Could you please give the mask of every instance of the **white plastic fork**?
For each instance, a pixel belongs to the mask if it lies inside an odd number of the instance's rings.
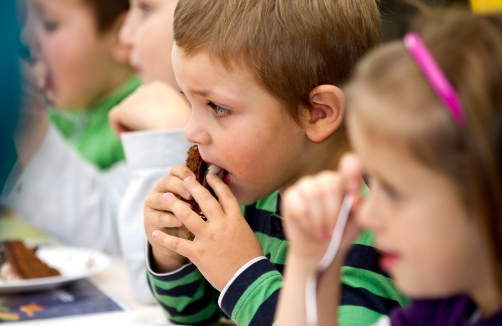
[[[317,326],[318,322],[317,301],[317,285],[320,277],[333,261],[339,249],[344,231],[354,198],[350,195],[345,195],[331,239],[327,249],[324,255],[320,261],[314,274],[307,279],[305,299],[306,301],[306,315],[308,326]]]

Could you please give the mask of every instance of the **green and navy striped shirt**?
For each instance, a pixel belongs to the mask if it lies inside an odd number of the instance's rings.
[[[151,255],[147,254],[148,281],[154,295],[163,308],[169,320],[175,323],[194,325],[206,325],[217,322],[224,313],[238,325],[272,325],[278,299],[279,292],[283,282],[283,272],[288,246],[283,230],[280,213],[280,195],[276,192],[252,205],[242,207],[244,216],[258,238],[267,259],[258,260],[243,271],[227,286],[218,306],[219,293],[206,281],[195,265],[189,264],[174,272],[167,274],[155,274],[150,268]],[[340,325],[371,325],[382,315],[388,315],[393,308],[406,304],[409,300],[396,291],[389,276],[378,267],[379,254],[372,246],[372,234],[367,232],[359,237],[350,251],[346,262],[342,269],[342,288],[339,315]]]

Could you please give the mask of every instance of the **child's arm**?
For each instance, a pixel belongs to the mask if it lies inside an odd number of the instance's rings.
[[[144,230],[144,221],[143,217],[144,203],[149,193],[160,179],[167,174],[173,165],[183,163],[186,157],[186,153],[191,144],[184,139],[182,129],[177,131],[133,132],[123,132],[121,136],[129,178],[129,184],[121,202],[118,214],[118,230],[122,255],[129,273],[129,277],[132,286],[141,301],[145,303],[155,303],[145,275],[146,271],[145,262],[145,246],[146,238]],[[162,151],[157,150],[162,147]]]
[[[11,208],[41,231],[65,244],[102,250],[115,255],[120,254],[119,243],[116,231],[116,222],[118,206],[127,184],[127,171],[124,165],[120,165],[105,172],[86,162],[73,150],[69,146],[54,127],[50,127],[40,147],[29,164],[24,169],[15,182],[8,187],[2,197],[3,203]],[[16,169],[11,176],[15,178]]]
[[[182,130],[167,132],[137,133],[124,133],[122,139],[128,164],[120,163],[106,171],[100,170],[82,159],[66,142],[55,128],[51,127],[32,161],[24,170],[10,192],[6,191],[2,201],[43,232],[68,245],[92,248],[105,251],[114,255],[122,255],[126,263],[132,286],[139,298],[144,302],[154,302],[146,281],[144,249],[145,241],[143,215],[144,198],[161,176],[166,174],[174,164],[184,162],[189,145],[184,138]],[[159,152],[159,146],[165,149]]]
[[[285,279],[277,312],[277,325],[307,325],[305,299],[307,279],[314,274],[318,264],[327,249],[345,191],[345,187],[340,174],[333,172],[325,172],[316,176],[304,178],[287,190],[283,197],[283,210],[285,231],[290,242]],[[340,271],[352,241],[359,231],[353,220],[348,220],[341,245],[333,263],[323,274],[318,285],[318,305],[317,309],[319,325],[332,325],[337,324],[337,306],[340,299]]]
[[[123,132],[149,130],[170,130],[185,127],[189,120],[191,115],[191,108],[187,100],[182,94],[165,83],[157,81],[139,87],[138,89],[118,105],[110,111],[108,116],[110,124],[115,133],[119,135]]]

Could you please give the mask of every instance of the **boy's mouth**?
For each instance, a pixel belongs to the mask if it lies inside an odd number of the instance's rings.
[[[211,173],[212,174],[216,174],[224,183],[228,185],[230,181],[230,173],[224,169],[214,164],[209,164],[206,175]],[[204,181],[205,183],[205,179],[204,177]]]

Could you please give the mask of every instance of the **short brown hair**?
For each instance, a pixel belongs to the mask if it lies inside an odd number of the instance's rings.
[[[352,73],[359,58],[369,50],[381,42],[381,26],[379,13],[375,0],[194,0],[179,0],[174,17],[174,41],[188,56],[201,51],[207,51],[209,55],[219,60],[228,69],[239,67],[247,68],[259,84],[283,104],[295,121],[300,122],[300,107],[311,108],[309,93],[316,87],[323,84],[339,85],[347,80]]]
[[[440,10],[425,13],[413,29],[418,32],[429,50],[460,97],[467,123],[464,127],[458,126],[406,49],[402,41],[397,41],[384,46],[373,52],[363,61],[355,74],[354,81],[346,88],[349,120],[355,116],[372,138],[383,137],[383,141],[397,145],[402,150],[408,152],[425,165],[448,177],[455,183],[466,206],[479,221],[483,229],[499,291],[502,294],[502,16],[476,16],[466,11]],[[362,104],[362,101],[371,101],[371,105]]]
[[[90,6],[93,11],[95,18],[96,18],[97,28],[99,32],[106,32],[112,27],[115,22],[121,15],[129,10],[129,0],[84,0],[85,3]]]

